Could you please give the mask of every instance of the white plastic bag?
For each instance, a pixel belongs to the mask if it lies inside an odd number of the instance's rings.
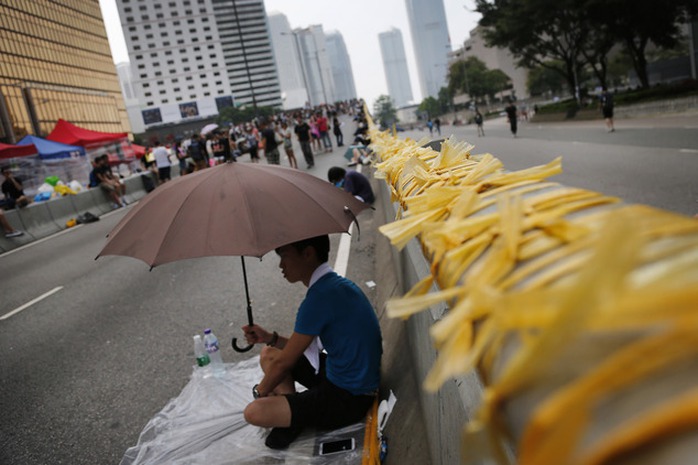
[[[306,431],[284,451],[273,450],[266,447],[264,442],[269,430],[250,425],[243,419],[243,411],[247,404],[253,400],[251,389],[263,376],[257,357],[235,364],[226,364],[223,374],[206,376],[208,370],[195,367],[190,381],[177,398],[173,399],[147,423],[140,436],[137,445],[128,449],[121,461],[121,465],[186,465],[197,464],[218,465],[244,465],[277,463],[310,464],[319,465],[360,464],[362,455],[364,434],[364,423],[359,423],[334,431],[322,432],[311,429]],[[356,449],[348,452],[319,457],[319,444],[349,437],[355,438]]]

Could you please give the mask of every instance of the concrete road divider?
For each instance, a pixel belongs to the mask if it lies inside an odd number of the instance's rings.
[[[14,228],[23,231],[25,235],[14,238],[4,238],[4,232],[0,232],[0,253],[9,251],[18,247],[39,239],[50,236],[67,228],[66,224],[69,220],[87,212],[99,216],[113,211],[112,203],[101,187],[95,187],[78,193],[74,195],[68,195],[47,201],[34,203],[24,208],[5,211],[5,216]],[[126,199],[129,204],[134,203],[143,198],[147,194],[140,173],[123,180],[127,189]]]
[[[68,196],[50,200],[45,203],[54,222],[59,229],[60,230],[66,228],[66,222],[72,218],[76,218],[79,213],[75,208],[74,204],[69,200],[76,195],[70,195]]]
[[[60,231],[62,228],[55,223],[52,217],[46,202],[38,202],[18,210],[16,210],[23,225],[25,231],[29,233],[37,239],[43,238]],[[65,199],[58,199],[57,200],[62,201]]]
[[[4,232],[5,231],[0,231],[0,252],[6,252],[18,247],[36,240],[36,238],[26,231],[24,226],[20,218],[17,210],[4,211],[5,217],[12,227],[17,230],[23,230],[24,235],[13,238],[6,238]]]

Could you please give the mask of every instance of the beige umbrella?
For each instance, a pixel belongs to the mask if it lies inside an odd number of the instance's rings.
[[[344,191],[323,180],[299,170],[279,166],[234,162],[220,165],[184,176],[162,185],[139,202],[116,226],[108,235],[108,240],[98,256],[120,255],[138,258],[152,267],[174,261],[199,257],[232,255],[242,257],[249,325],[253,322],[245,269],[244,256],[260,257],[278,247],[304,239],[326,234],[346,232],[358,213],[370,207]]]

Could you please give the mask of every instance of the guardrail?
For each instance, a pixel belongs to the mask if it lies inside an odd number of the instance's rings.
[[[87,212],[100,216],[113,210],[111,202],[100,187],[96,187],[79,192],[74,195],[67,195],[46,201],[32,203],[26,207],[4,211],[5,217],[14,228],[24,231],[24,235],[13,238],[6,238],[4,234],[0,234],[0,252],[6,252],[36,240],[44,238],[69,228],[65,225],[69,220]],[[139,173],[123,180],[126,186],[126,200],[130,203],[136,202],[145,196],[146,192],[142,176],[150,176],[150,173]]]
[[[397,213],[380,229],[394,244],[393,257],[401,281],[402,297],[387,302],[388,316],[406,318],[409,346],[419,381],[425,381],[420,399],[427,430],[433,463],[603,464],[608,463],[660,464],[690,464],[698,451],[698,443],[692,440],[698,420],[698,380],[694,374],[698,347],[698,220],[639,205],[629,205],[601,194],[544,181],[561,169],[558,159],[548,165],[510,173],[492,155],[471,156],[468,148],[450,142],[438,153],[373,130],[370,135],[380,160],[375,166],[377,176],[385,178],[384,210]]]

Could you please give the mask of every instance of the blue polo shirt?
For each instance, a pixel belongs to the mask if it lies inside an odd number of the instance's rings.
[[[335,385],[357,395],[370,393],[378,389],[380,380],[380,364],[382,353],[382,339],[379,324],[374,309],[362,291],[353,282],[331,271],[323,276],[309,288],[297,314],[294,331],[306,335],[319,336],[327,353],[326,368],[327,379]]]

